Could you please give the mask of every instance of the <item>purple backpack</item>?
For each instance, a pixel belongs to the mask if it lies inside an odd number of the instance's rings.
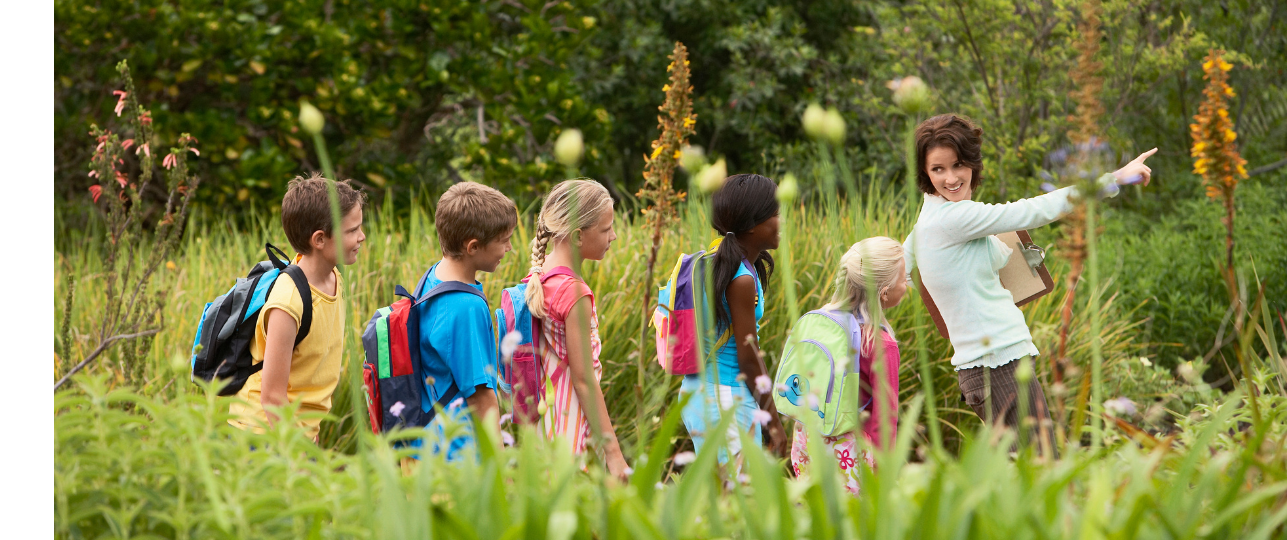
[[[691,375],[699,372],[701,356],[701,344],[698,328],[698,299],[705,296],[706,276],[709,260],[716,254],[712,249],[679,256],[668,281],[659,291],[658,302],[651,323],[656,328],[656,344],[658,363],[671,375]],[[723,347],[730,340],[731,330],[726,328],[718,337],[708,356]],[[742,264],[755,276],[755,270],[744,258]],[[710,321],[704,324],[714,324]]]

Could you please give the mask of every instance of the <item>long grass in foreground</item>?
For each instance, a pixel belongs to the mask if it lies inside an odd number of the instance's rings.
[[[164,330],[158,335],[140,380],[127,380],[120,356],[109,356],[91,370],[110,373],[115,384],[129,384],[142,394],[175,400],[197,388],[171,369],[172,358],[187,355],[200,313],[206,302],[221,294],[252,265],[263,258],[263,242],[287,246],[277,215],[265,212],[245,230],[236,230],[218,216],[197,214],[189,225],[180,253],[156,280],[165,297]],[[610,412],[627,453],[632,453],[638,437],[635,418],[639,311],[645,294],[655,297],[656,290],[644,291],[642,278],[652,238],[639,217],[623,211],[618,214],[618,238],[603,261],[585,265],[585,277],[597,296],[605,369],[602,384]],[[415,197],[408,211],[394,211],[392,197],[386,197],[384,207],[368,209],[365,226],[368,236],[357,264],[347,268],[348,322],[345,362],[361,362],[360,334],[372,311],[391,302],[394,284],[411,287],[440,255],[428,203]],[[799,312],[820,307],[830,296],[840,255],[863,236],[883,235],[902,240],[910,229],[915,215],[904,206],[901,195],[869,187],[860,199],[821,206],[801,204],[787,213],[795,234],[791,245]],[[960,400],[950,363],[951,346],[927,326],[915,333],[918,302],[911,298],[887,314],[906,351],[927,349],[945,439],[953,447],[977,421]],[[69,330],[73,358],[86,345],[85,336],[100,309],[102,284],[97,238],[67,230],[60,235],[55,264],[56,302],[67,289],[67,268],[76,268],[76,304]],[[1105,280],[1100,334],[1107,373],[1147,370],[1137,362],[1141,346],[1133,336],[1141,322],[1133,317],[1134,307],[1113,303],[1111,280]],[[664,237],[652,283],[663,283],[678,253],[703,248],[712,236],[702,204],[681,210],[685,225]],[[772,371],[791,323],[783,292],[784,272],[778,271],[767,286],[767,303],[760,338]],[[495,307],[501,290],[526,275],[532,216],[525,214],[513,239],[515,252],[507,255],[495,273],[482,275],[485,292]],[[643,346],[646,355],[645,429],[656,424],[677,395],[678,378],[665,375],[656,362],[652,343]],[[1054,351],[1064,290],[1059,287],[1056,292],[1024,307],[1038,349]],[[351,451],[354,444],[350,386],[344,381],[338,389],[332,409],[335,419],[323,423],[322,446]],[[1081,313],[1070,331],[1069,354],[1073,366],[1089,366],[1089,327]],[[904,403],[921,390],[916,362],[903,362],[900,387]],[[1112,397],[1140,389],[1126,377],[1108,381],[1107,393]],[[1164,392],[1169,386],[1157,383],[1141,392]],[[1053,388],[1051,400],[1065,397],[1061,388]],[[1051,255],[1056,275],[1060,272],[1058,253]],[[1076,388],[1076,372],[1066,385]],[[927,338],[925,344],[915,341],[918,334]]]
[[[743,473],[730,482],[716,472],[715,456],[720,444],[715,439],[679,473],[669,469],[670,438],[680,429],[676,408],[659,423],[647,460],[639,460],[629,485],[619,485],[595,465],[583,472],[568,449],[523,432],[519,446],[493,449],[494,431],[482,437],[481,460],[449,466],[430,458],[405,475],[385,438],[363,433],[357,442],[370,450],[354,455],[320,449],[289,426],[258,435],[228,427],[227,409],[217,398],[192,392],[165,401],[111,386],[106,373],[76,378],[77,391],[55,395],[55,537],[478,539],[491,538],[666,538],[942,538],[1009,539],[1072,538],[1281,538],[1287,518],[1287,397],[1261,396],[1261,420],[1254,423],[1242,395],[1235,393],[1198,408],[1178,441],[1150,448],[1119,439],[1097,452],[1081,452],[1053,464],[1031,461],[1026,453],[1014,461],[993,444],[993,433],[979,432],[965,441],[959,456],[908,464],[914,430],[902,430],[896,447],[864,481],[862,498],[850,498],[836,482],[836,461],[823,452],[813,466],[816,476],[790,479],[755,444],[746,446]],[[913,424],[919,409],[918,396],[902,420]]]

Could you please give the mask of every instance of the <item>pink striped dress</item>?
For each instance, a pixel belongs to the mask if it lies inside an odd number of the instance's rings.
[[[583,297],[590,297],[590,327],[589,335],[593,372],[596,385],[602,379],[602,366],[599,359],[601,349],[594,296],[588,286],[578,277],[560,275],[551,277],[543,283],[545,298],[546,318],[536,322],[539,327],[540,342],[537,346],[542,368],[547,377],[545,398],[547,406],[546,411],[538,423],[538,428],[546,438],[565,437],[571,442],[574,453],[579,454],[584,452],[591,435],[589,423],[573,387],[570,366],[567,359],[568,345],[567,341],[566,322],[575,303]]]

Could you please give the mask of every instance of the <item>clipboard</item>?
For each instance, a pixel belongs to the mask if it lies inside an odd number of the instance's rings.
[[[1007,264],[998,271],[1001,285],[1014,296],[1016,306],[1022,306],[1052,292],[1054,288],[1054,281],[1044,263],[1045,250],[1034,243],[1026,230],[997,234],[996,237],[1013,250]],[[941,336],[950,340],[947,327],[931,295],[922,282],[919,287],[920,297]]]

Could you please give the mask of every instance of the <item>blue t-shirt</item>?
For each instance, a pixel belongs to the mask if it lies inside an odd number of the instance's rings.
[[[713,363],[718,364],[719,377],[716,381],[712,363],[708,363],[705,367],[707,381],[733,387],[738,384],[737,377],[741,372],[737,353],[736,340],[731,337],[716,352]],[[758,274],[747,269],[748,264],[740,264],[733,279],[750,275],[755,282],[756,292],[755,316],[757,337],[764,311],[763,302],[763,289]],[[705,350],[713,347],[722,331],[722,329],[712,338],[706,338]],[[730,313],[726,290],[725,295],[720,300],[724,309]]]
[[[448,293],[415,307],[420,310],[420,350],[423,373],[427,376],[421,404],[423,410],[428,412],[436,401],[449,390],[450,384],[455,383],[459,390],[458,397],[444,409],[454,420],[469,426],[470,418],[465,400],[476,392],[478,385],[494,390],[497,386],[496,357],[496,341],[490,310],[486,301],[470,294]],[[444,433],[440,414],[428,427],[434,454],[442,451]],[[471,427],[466,434],[452,439],[447,450],[449,461],[456,459],[460,449],[472,442]],[[418,296],[444,281],[437,277],[436,262],[429,270],[424,286],[413,293]],[[482,284],[475,282],[472,286],[482,292]]]

